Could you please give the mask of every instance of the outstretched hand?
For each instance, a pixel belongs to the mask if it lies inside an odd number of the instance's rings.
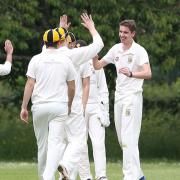
[[[64,27],[62,28],[68,29],[70,27],[71,23],[72,22],[68,22],[68,18],[66,14],[65,14],[61,16],[60,15],[59,23],[59,27]]]
[[[4,48],[7,54],[12,54],[13,52],[13,46],[10,40],[7,39],[5,42],[5,44]]]
[[[89,17],[87,13],[82,13],[81,18],[83,22],[81,24],[85,27],[90,30],[93,28],[94,28],[94,20],[93,22],[92,18],[90,14]]]

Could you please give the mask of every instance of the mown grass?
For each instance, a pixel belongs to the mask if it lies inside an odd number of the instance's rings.
[[[142,168],[146,177],[147,180],[180,180],[180,162],[174,162],[176,161],[171,162],[167,161],[143,161],[142,164]],[[37,173],[37,165],[36,163],[16,162],[0,162],[0,180],[38,180]],[[108,179],[111,180],[122,180],[121,162],[108,162],[107,165],[107,171]],[[94,165],[92,162],[91,165],[92,174],[94,174]]]

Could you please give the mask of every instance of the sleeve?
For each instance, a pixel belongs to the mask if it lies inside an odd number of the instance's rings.
[[[106,62],[109,63],[113,63],[114,65],[114,60],[115,58],[114,53],[115,55],[114,50],[115,50],[115,46],[114,45],[102,59]]]
[[[139,65],[141,66],[146,63],[149,63],[149,59],[147,51],[142,47],[141,46],[141,50],[138,58],[139,60]]]
[[[75,78],[77,74],[75,69],[71,61],[67,61],[68,69],[67,75],[67,79],[65,80],[70,81],[76,80],[75,79]]]
[[[28,66],[28,70],[27,71],[26,76],[30,77],[34,79],[36,79],[35,71],[36,67],[36,59],[33,57],[30,61]]]
[[[82,47],[78,48],[75,48],[71,50],[71,57],[72,61],[75,66],[79,66],[84,63],[87,62],[98,54],[104,46],[102,39],[99,34],[95,36],[93,36],[93,43],[87,46]]]
[[[7,60],[4,64],[0,64],[0,76],[2,76],[6,75],[10,73],[12,64],[8,61]]]
[[[42,47],[42,52],[46,50],[46,46],[44,44]]]
[[[108,104],[109,106],[109,93],[106,80],[104,69],[99,69],[101,70],[96,70],[97,82],[98,90],[98,94],[100,102],[103,102],[103,104]]]
[[[82,65],[82,69],[81,76],[83,78],[90,77],[92,73],[90,64],[88,63],[86,63]]]

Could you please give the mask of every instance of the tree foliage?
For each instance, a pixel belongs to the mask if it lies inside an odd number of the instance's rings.
[[[96,26],[104,42],[105,46],[99,54],[101,58],[114,44],[119,42],[119,21],[126,19],[134,19],[137,24],[136,41],[143,46],[148,52],[153,73],[153,79],[149,82],[145,82],[145,99],[144,103],[146,116],[143,117],[146,119],[144,128],[142,132],[143,136],[154,142],[154,148],[156,143],[151,137],[153,132],[158,133],[158,128],[154,129],[148,134],[144,131],[152,127],[163,123],[161,127],[170,131],[171,122],[169,126],[170,119],[174,117],[175,125],[179,117],[178,108],[179,110],[180,84],[178,78],[180,74],[179,68],[180,66],[179,54],[180,50],[180,29],[179,25],[180,5],[179,1],[175,0],[153,0],[149,1],[145,0],[63,0],[60,1],[56,0],[5,0],[7,1],[0,0],[0,63],[4,62],[5,57],[3,48],[5,39],[11,39],[14,46],[14,59],[12,71],[9,76],[1,77],[0,90],[5,86],[8,93],[1,93],[0,98],[2,105],[9,108],[10,105],[19,106],[21,102],[24,84],[26,79],[25,75],[30,58],[41,51],[42,43],[42,36],[45,30],[57,27],[59,23],[59,16],[65,13],[68,15],[72,24],[70,30],[75,34],[77,39],[85,39],[89,44],[92,40],[86,29],[81,25],[80,14],[83,12],[87,12],[92,15]],[[111,120],[113,120],[113,106],[116,75],[116,71],[113,65],[108,65],[105,69],[110,95],[110,100]],[[142,139],[143,147],[149,148],[145,141]],[[179,132],[179,123],[176,127],[176,132]],[[169,120],[164,122],[162,117],[166,117]],[[163,112],[161,117],[158,113]],[[176,155],[179,156],[179,151]],[[162,139],[164,134],[162,133]]]
[[[170,83],[177,80],[176,79],[179,75],[178,67],[180,66],[179,55],[180,50],[179,46],[180,42],[179,24],[178,17],[179,13],[178,9],[180,5],[177,0],[162,0],[158,1],[152,0],[153,1],[137,0],[134,1],[130,0],[97,0],[99,1],[91,0],[84,1],[82,0],[64,0],[60,1],[50,0],[29,0],[25,1],[21,0],[8,0],[4,1],[0,1],[0,9],[1,13],[0,18],[0,44],[2,45],[0,51],[2,55],[3,51],[3,44],[5,39],[8,38],[12,40],[15,48],[14,53],[16,55],[25,55],[31,57],[35,54],[40,52],[42,44],[42,35],[45,30],[56,27],[58,26],[59,16],[64,13],[68,14],[69,18],[72,23],[71,29],[75,34],[78,39],[84,39],[89,42],[92,40],[88,32],[82,27],[80,19],[80,14],[85,11],[92,14],[95,24],[103,39],[105,46],[103,50],[100,54],[102,56],[107,52],[110,47],[119,41],[118,33],[119,25],[119,21],[125,19],[135,19],[138,28],[136,40],[146,48],[149,54],[153,72],[153,81]],[[107,67],[106,70],[109,76],[115,76],[113,69],[109,65],[109,72]],[[14,65],[18,75],[22,76],[21,71],[15,66],[19,63],[15,62]],[[22,68],[27,69],[24,63],[21,59]]]

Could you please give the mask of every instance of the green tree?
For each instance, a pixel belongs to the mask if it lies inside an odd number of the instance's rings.
[[[180,132],[178,120],[180,118],[178,111],[179,107],[180,87],[179,79],[180,73],[179,69],[180,65],[179,55],[180,49],[179,7],[180,7],[179,1],[175,0],[152,0],[150,1],[142,0],[63,0],[59,1],[55,0],[5,0],[7,1],[0,0],[0,63],[4,62],[5,56],[3,49],[3,45],[6,38],[12,39],[15,48],[14,53],[14,57],[13,68],[10,76],[0,77],[1,81],[0,86],[1,93],[0,96],[2,113],[6,109],[10,109],[11,106],[18,106],[21,102],[24,84],[26,79],[25,75],[29,61],[33,55],[39,53],[43,44],[42,39],[42,35],[46,29],[58,27],[59,16],[66,13],[72,23],[70,30],[76,35],[77,39],[85,39],[89,44],[92,40],[89,34],[81,25],[80,14],[85,11],[92,14],[96,26],[104,42],[105,46],[99,54],[101,58],[114,44],[119,42],[119,21],[126,19],[134,19],[137,24],[137,30],[136,41],[147,49],[149,55],[153,73],[153,80],[145,82],[144,95],[145,99],[144,103],[145,111],[143,119],[145,119],[142,129],[143,138],[141,145],[150,151],[143,151],[147,155],[152,150],[157,154],[154,149],[162,138],[163,142],[173,140],[170,144],[175,148],[180,148],[174,145],[180,140],[175,136]],[[114,65],[109,65],[105,68],[110,94],[110,112],[112,124],[111,129],[114,130],[113,121],[113,107],[116,72]],[[154,142],[154,146],[150,149],[145,138],[149,138],[149,141]],[[158,130],[162,131],[158,140]],[[167,152],[173,152],[167,146]],[[174,155],[180,157],[179,151]],[[172,128],[175,133],[170,133]],[[11,117],[10,114],[4,118]],[[166,132],[171,134],[166,136]],[[161,152],[161,146],[158,151]],[[156,126],[158,128],[151,128]],[[16,128],[19,130],[19,126]],[[6,130],[9,132],[9,128]]]

